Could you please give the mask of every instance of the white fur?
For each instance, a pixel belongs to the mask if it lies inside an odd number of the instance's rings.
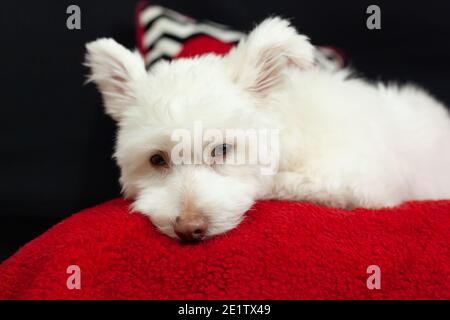
[[[256,199],[267,198],[313,201],[325,205],[346,208],[360,207],[377,208],[397,205],[406,200],[450,198],[450,117],[444,106],[418,87],[375,84],[349,77],[349,71],[327,72],[313,66],[313,48],[306,37],[298,34],[286,20],[272,18],[263,22],[244,40],[226,56],[207,55],[195,58],[159,63],[147,74],[142,58],[109,39],[101,39],[87,45],[87,63],[91,68],[91,80],[95,81],[103,95],[107,113],[117,120],[119,126],[115,156],[121,169],[121,182],[126,196],[134,199],[134,209],[147,214],[163,233],[174,236],[173,223],[183,210],[186,201],[192,202],[197,210],[209,220],[208,236],[222,233],[236,226]],[[176,165],[160,173],[149,165],[148,158],[155,150],[169,151],[174,145],[169,136],[175,128],[191,128],[194,121],[200,121],[211,128],[280,128],[280,157],[279,172],[273,176],[261,175],[257,164],[240,166]]]

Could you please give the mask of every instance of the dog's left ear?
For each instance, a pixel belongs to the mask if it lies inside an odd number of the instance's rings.
[[[136,52],[131,51],[114,41],[113,39],[104,38],[88,43],[86,46],[87,52],[85,65],[90,68],[89,81],[95,82],[102,94],[106,113],[110,115],[115,121],[120,121],[122,115],[127,109],[135,104],[135,88],[138,81],[147,75],[143,58]]]
[[[310,44],[309,39],[305,36],[300,34],[290,25],[289,21],[276,17],[267,19],[260,24],[225,57],[225,61],[231,69],[234,81],[259,97],[265,97],[273,89],[282,83],[283,79],[284,71],[290,66],[306,69],[310,68],[314,62],[314,47]]]

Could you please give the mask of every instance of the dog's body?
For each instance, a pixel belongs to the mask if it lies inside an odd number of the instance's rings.
[[[445,107],[423,91],[412,86],[376,85],[349,76],[349,71],[329,72],[313,67],[313,48],[306,37],[298,34],[285,20],[274,18],[265,21],[225,57],[211,55],[157,64],[150,72],[146,72],[142,58],[108,39],[99,40],[88,45],[88,64],[92,70],[91,79],[97,83],[104,96],[106,110],[119,124],[116,157],[122,173],[121,180],[126,196],[135,199],[134,208],[150,216],[152,220],[164,233],[173,236],[200,230],[199,236],[191,235],[188,239],[200,239],[224,232],[236,226],[255,200],[266,198],[312,201],[331,206],[347,208],[358,207],[377,208],[396,205],[407,200],[450,198],[450,117]],[[261,163],[234,166],[226,161],[222,165],[198,164],[191,165],[171,163],[169,153],[175,147],[170,134],[178,128],[191,128],[197,120],[207,128],[279,129],[279,168],[274,175],[261,175]],[[238,153],[237,147],[231,146],[227,153]],[[217,154],[209,152],[211,159]]]
[[[278,108],[282,116],[280,126],[287,128],[282,131],[281,142],[280,171],[275,178],[273,198],[308,200],[332,206],[348,208],[359,207],[377,208],[396,205],[407,200],[450,198],[450,120],[447,109],[420,89],[412,86],[401,87],[369,84],[359,79],[346,80],[346,72],[331,73],[316,69],[305,72],[290,72],[288,88],[276,99]]]

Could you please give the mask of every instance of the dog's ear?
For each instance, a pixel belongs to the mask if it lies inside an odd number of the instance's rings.
[[[92,81],[96,83],[103,97],[106,111],[114,120],[119,121],[124,110],[134,103],[134,82],[146,75],[145,63],[142,57],[136,52],[132,52],[119,44],[112,39],[103,38],[89,43],[86,46],[87,51],[85,65],[90,68],[90,73],[88,81]]]
[[[283,73],[287,67],[292,66],[304,69],[310,68],[314,62],[314,47],[310,44],[309,39],[305,36],[300,34],[291,26],[289,21],[277,17],[267,19],[260,24],[225,57],[225,61],[231,69],[234,81],[245,88],[260,97],[264,97],[275,87],[282,83],[283,79]]]

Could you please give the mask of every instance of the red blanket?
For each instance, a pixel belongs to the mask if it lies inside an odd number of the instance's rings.
[[[128,213],[128,202],[118,199],[82,212],[67,219],[27,245],[0,266],[0,299],[245,299],[450,299],[449,269],[450,201],[410,202],[398,208],[374,211],[359,209],[348,211],[326,208],[306,203],[266,201],[257,203],[240,226],[226,234],[195,245],[183,245],[159,233],[145,216]],[[66,281],[76,274],[67,267],[72,265],[79,266],[79,283],[82,289],[68,289]],[[378,272],[367,268],[373,264],[380,268],[380,289],[368,289],[367,282],[374,285],[373,277]]]

